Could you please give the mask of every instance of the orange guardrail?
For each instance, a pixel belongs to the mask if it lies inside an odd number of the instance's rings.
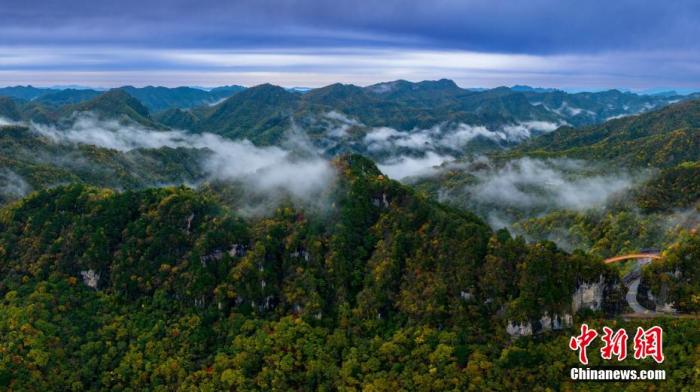
[[[656,253],[640,253],[638,254],[630,254],[618,256],[606,259],[604,261],[606,264],[618,262],[631,259],[641,259],[648,258],[655,259],[659,259],[662,257]]]

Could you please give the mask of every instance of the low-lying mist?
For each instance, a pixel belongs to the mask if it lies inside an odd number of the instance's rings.
[[[519,221],[511,227],[512,232],[523,237],[530,242],[547,240],[556,243],[560,248],[570,252],[578,248],[605,258],[625,253],[633,253],[645,248],[665,249],[678,240],[680,231],[694,230],[700,223],[700,214],[696,207],[667,211],[644,213],[631,202],[623,205],[601,210],[573,211],[559,211],[550,213],[543,216]]]
[[[646,173],[633,173],[623,170],[605,170],[597,164],[579,160],[565,159],[545,159],[521,158],[497,164],[484,157],[479,157],[468,163],[450,165],[449,170],[462,170],[472,178],[464,187],[442,191],[440,197],[443,201],[476,211],[481,215],[495,228],[508,227],[518,220],[538,216],[554,210],[581,211],[605,207],[608,202],[618,195],[622,195],[646,177]]]
[[[387,174],[397,179],[409,177],[422,176],[434,172],[434,167],[463,155],[470,144],[479,140],[498,146],[518,143],[535,135],[550,132],[558,128],[560,124],[541,121],[529,121],[504,125],[500,127],[491,129],[481,125],[442,123],[427,129],[415,129],[409,132],[387,127],[371,128],[362,139],[368,153],[378,158],[380,168]]]
[[[31,187],[20,175],[9,169],[3,167],[0,171],[0,201],[3,202],[20,198],[24,196],[31,191]]]
[[[503,167],[495,168],[475,173],[480,182],[467,190],[475,199],[480,201],[521,208],[550,208],[576,210],[583,210],[604,205],[611,196],[631,187],[635,180],[629,173],[623,172],[590,175],[584,161],[565,159],[557,159],[541,160],[529,158],[523,158],[507,162]]]
[[[323,128],[321,144],[318,138],[311,142],[307,130],[293,122],[284,139],[276,146],[257,146],[247,140],[233,140],[211,133],[193,133],[182,130],[156,130],[134,123],[102,119],[90,112],[75,113],[64,125],[29,124],[33,131],[57,143],[92,145],[128,153],[130,158],[138,160],[140,155],[135,152],[166,147],[203,150],[197,162],[204,172],[207,182],[229,182],[245,187],[249,193],[266,196],[267,200],[279,201],[287,197],[316,204],[335,178],[335,172],[327,157],[331,155],[323,145],[335,146],[346,141],[360,143],[355,145],[378,161],[378,168],[391,177],[399,180],[411,177],[430,176],[440,171],[437,167],[464,155],[466,146],[478,139],[501,143],[514,143],[530,137],[534,134],[553,131],[559,124],[532,121],[506,125],[494,130],[478,125],[443,123],[430,128],[401,131],[387,127],[367,127],[359,121],[338,112],[332,111],[322,114],[314,123]],[[463,189],[461,197],[468,200],[463,207],[490,210],[486,217],[495,226],[503,226],[512,219],[502,214],[499,209],[543,211],[554,208],[582,210],[604,204],[608,197],[629,187],[634,178],[626,173],[593,175],[581,175],[584,162],[565,160],[539,161],[525,158],[499,166],[489,163],[483,168],[472,173],[478,180]],[[82,160],[72,157],[71,165],[81,165]]]
[[[435,171],[435,167],[463,156],[473,149],[494,149],[515,144],[536,135],[551,132],[563,124],[541,121],[528,121],[486,126],[450,121],[444,121],[427,128],[416,127],[410,130],[402,130],[388,126],[370,126],[357,119],[340,112],[334,110],[292,120],[292,127],[297,133],[310,136],[313,140],[313,146],[323,155],[332,156],[344,151],[351,151],[363,153],[376,161],[383,172],[396,179],[400,180],[412,177],[429,175]]]
[[[410,177],[425,176],[433,174],[437,171],[437,167],[443,163],[455,159],[448,155],[440,155],[431,151],[427,151],[424,156],[420,157],[409,156],[403,155],[386,159],[381,163],[378,164],[378,168],[389,177],[397,179],[404,179]]]
[[[0,116],[0,126],[7,126],[14,125],[18,125],[19,123],[15,121],[13,121],[4,117]]]
[[[49,138],[58,143],[69,143],[86,144],[126,152],[138,149],[156,149],[162,147],[204,149],[208,152],[201,165],[207,173],[210,181],[233,181],[244,185],[259,193],[263,193],[275,198],[287,195],[302,201],[314,201],[334,181],[335,173],[329,161],[314,153],[312,148],[299,148],[294,151],[275,146],[263,147],[256,146],[248,140],[232,140],[210,133],[194,134],[179,130],[163,131],[149,129],[136,124],[125,124],[119,121],[101,120],[91,113],[81,113],[76,115],[70,127],[62,128],[51,125],[31,124],[31,129],[40,134]],[[309,142],[295,132],[289,132],[285,144],[304,147]]]

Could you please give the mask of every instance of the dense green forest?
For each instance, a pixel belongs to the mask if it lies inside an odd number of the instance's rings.
[[[564,155],[568,157],[610,161],[631,166],[666,167],[672,166],[688,161],[696,161],[700,159],[699,139],[697,130],[700,126],[700,100],[691,100],[669,106],[662,109],[636,116],[630,116],[612,120],[599,125],[594,125],[578,129],[567,127],[560,130],[529,141],[507,154],[514,155],[521,153],[533,156],[547,157]]]
[[[697,260],[700,256],[700,240],[694,230],[685,233],[668,249],[660,263],[655,263],[645,270],[645,280],[650,283],[652,293],[663,296],[665,301],[672,303],[681,311],[697,313],[700,309],[700,264]]]
[[[631,253],[644,248],[666,248],[678,242],[684,232],[694,229],[700,222],[698,211],[700,176],[696,175],[698,168],[698,162],[685,162],[676,166],[658,171],[652,176],[610,202],[606,208],[581,211],[552,211],[541,215],[527,217],[514,223],[512,230],[534,240],[552,240],[560,244],[566,244],[568,249],[582,249],[601,257],[611,257],[618,254]]]
[[[3,209],[0,218],[0,319],[1,341],[0,384],[12,390],[85,389],[148,390],[168,389],[213,390],[366,389],[457,390],[571,388],[562,372],[577,359],[560,331],[512,341],[505,331],[507,322],[538,319],[543,313],[562,314],[571,309],[571,296],[580,282],[617,281],[616,272],[582,253],[566,254],[550,242],[528,244],[504,231],[493,232],[478,217],[442,205],[382,175],[371,162],[357,155],[335,161],[340,178],[332,190],[335,205],[328,211],[306,211],[284,203],[268,218],[242,218],[223,204],[216,193],[181,187],[119,192],[77,184],[40,191]],[[695,321],[672,320],[668,330],[683,337],[683,341],[668,337],[670,369],[689,369],[698,359]],[[581,310],[575,320],[593,320],[620,312],[621,294],[610,293],[601,311]],[[659,387],[668,389],[698,381],[692,374],[679,373]]]

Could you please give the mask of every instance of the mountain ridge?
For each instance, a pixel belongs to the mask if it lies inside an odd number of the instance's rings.
[[[609,121],[603,124],[576,129],[569,127],[562,127],[555,131],[531,140],[514,149],[514,153],[523,155],[584,157],[612,159],[631,164],[637,162],[643,165],[650,164],[665,166],[678,164],[685,160],[694,161],[700,159],[700,121],[700,98],[673,104],[655,111]]]

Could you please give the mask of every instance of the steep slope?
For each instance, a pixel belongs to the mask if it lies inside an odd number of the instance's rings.
[[[561,376],[551,376],[551,368],[576,357],[562,342],[570,331],[542,335],[514,342],[504,331],[510,320],[528,321],[546,330],[540,319],[546,311],[553,325],[572,309],[572,297],[581,281],[599,285],[607,298],[601,305],[606,311],[615,297],[616,278],[610,268],[581,254],[567,255],[549,243],[528,245],[504,231],[494,233],[474,215],[446,207],[382,175],[371,161],[358,156],[347,156],[335,162],[339,177],[331,190],[334,200],[320,213],[285,204],[261,217],[243,219],[212,194],[179,187],[120,192],[72,184],[38,192],[0,211],[0,331],[0,387],[12,390],[109,390],[113,389],[262,390],[368,389],[391,384],[398,390],[483,390],[506,383],[514,389],[536,389],[537,384],[560,385]],[[692,344],[669,339],[669,350],[693,350]],[[697,324],[676,324],[668,330],[693,329]],[[605,313],[594,312],[595,320]]]
[[[122,121],[132,121],[148,127],[157,129],[162,127],[150,118],[149,110],[138,100],[130,95],[126,91],[119,89],[112,89],[88,101],[79,104],[66,106],[60,110],[67,115],[77,112],[91,112],[103,119],[116,119]]]
[[[24,122],[33,122],[43,124],[54,124],[65,114],[61,112],[61,108],[48,105],[36,101],[32,101],[21,105],[21,117]]]
[[[21,119],[21,115],[16,104],[14,100],[10,98],[0,96],[0,118],[4,118],[5,120],[14,121],[18,121]]]
[[[642,210],[647,212],[662,211],[672,211],[675,209],[687,209],[697,203],[700,199],[700,161],[693,162],[685,162],[673,167],[665,169],[656,174],[649,180],[639,186],[635,193],[634,198],[636,203]]]
[[[333,197],[327,212],[305,211],[286,204],[269,218],[242,220],[211,196],[183,188],[165,188],[122,193],[75,185],[40,191],[5,210],[0,221],[0,283],[7,285],[30,269],[37,280],[47,278],[53,271],[76,277],[89,270],[99,276],[93,288],[134,299],[164,291],[187,304],[259,316],[297,314],[309,319],[320,318],[338,321],[347,305],[360,320],[411,320],[429,325],[466,323],[482,305],[464,306],[471,296],[493,295],[492,301],[510,306],[511,316],[523,319],[538,317],[545,309],[551,313],[566,312],[577,281],[593,279],[606,270],[598,262],[569,257],[549,244],[531,248],[501,232],[489,246],[490,229],[472,214],[445,207],[382,175],[371,161],[359,156],[347,156],[335,162],[340,179],[329,191]],[[503,287],[503,293],[480,283],[486,256],[499,242],[520,248],[523,254],[512,260],[499,260],[510,265],[504,270],[489,273],[527,273],[527,263],[571,263],[567,269],[549,269],[536,290],[555,290],[562,294],[537,298],[536,291]],[[549,255],[549,260],[529,260],[527,253]],[[53,252],[58,241],[63,252]],[[33,257],[39,254],[52,255],[46,259]],[[520,296],[524,297],[509,304],[510,299]]]
[[[488,116],[501,116],[514,121],[525,121],[532,120],[558,122],[565,119],[557,116],[551,113],[539,106],[532,105],[522,93],[516,92],[504,87],[500,87],[475,94],[472,94],[460,100],[459,107],[462,110]]]
[[[61,184],[77,182],[118,189],[137,189],[165,184],[194,183],[203,179],[205,175],[200,163],[205,153],[201,150],[178,148],[179,149],[166,148],[121,152],[88,145],[61,144],[39,135],[22,126],[0,127],[0,174],[11,180],[16,185],[4,184],[0,189],[0,204],[16,199],[27,191],[44,189]]]
[[[185,110],[177,108],[173,108],[154,114],[154,120],[173,129],[180,129],[191,130],[196,129],[201,118],[197,116],[197,112],[190,110]]]
[[[229,97],[244,89],[242,86],[233,86],[223,87],[209,91],[196,88],[186,87],[180,87],[172,88],[148,86],[141,88],[137,88],[130,86],[120,87],[133,97],[137,99],[152,112],[156,112],[164,110],[176,108],[185,109],[214,103],[221,99]]]
[[[65,89],[44,94],[36,98],[35,102],[56,106],[60,106],[72,104],[75,104],[93,99],[102,94],[102,92],[88,89]]]
[[[45,94],[55,91],[50,89],[41,88],[37,88],[32,86],[9,86],[0,88],[0,96],[9,97],[29,101],[39,97]]]
[[[510,150],[494,152],[486,159],[466,159],[462,162],[445,165],[433,175],[416,180],[416,186],[451,205],[470,209],[497,227],[508,227],[532,240],[551,240],[568,250],[581,249],[603,257],[607,257],[644,248],[663,248],[676,242],[680,231],[698,228],[697,208],[700,197],[698,166],[700,159],[700,101],[695,100],[675,104],[655,111],[609,121],[600,125],[581,128],[562,127],[550,133],[532,139]]]
[[[625,93],[615,90],[596,92],[585,92],[570,94],[560,91],[542,91],[530,90],[523,93],[533,105],[540,106],[546,110],[563,118],[570,124],[574,126],[582,126],[600,123],[622,116],[631,115],[655,109],[676,101],[689,98],[675,95],[663,96],[640,95],[627,92]]]
[[[368,101],[371,102],[371,97],[366,94],[364,89],[357,86],[336,83],[330,85],[312,90],[303,95],[303,100],[309,104],[326,105],[330,107],[337,108],[337,110],[343,111],[349,108],[354,108],[367,105]]]
[[[205,120],[199,123],[197,130],[210,132],[233,138],[247,138],[265,144],[273,144],[279,140],[283,132],[289,128],[292,115],[299,105],[299,96],[280,87],[269,84],[265,84],[244,90],[212,108],[205,109],[208,113]]]
[[[360,128],[361,132],[354,135],[360,137],[374,127],[391,127],[407,133],[428,129],[434,126],[467,124],[484,125],[497,130],[506,125],[513,125],[520,121],[539,119],[543,121],[554,120],[553,116],[545,110],[529,104],[522,94],[516,94],[507,89],[486,94],[460,89],[452,81],[442,80],[416,83],[399,81],[362,88],[352,85],[335,84],[298,94],[270,85],[257,86],[236,95],[214,108],[200,108],[192,111],[199,120],[198,130],[218,133],[231,138],[248,138],[257,143],[274,144],[285,128],[289,128],[293,121],[304,126],[319,124],[329,112],[335,119],[344,118]],[[175,120],[170,124],[180,124]],[[499,136],[492,137],[495,141]]]
[[[199,88],[185,87],[170,88],[158,86],[135,87],[131,86],[119,87],[137,99],[152,112],[160,111],[173,108],[188,108],[215,103],[245,89],[243,86],[232,85],[218,87],[208,90]],[[80,103],[94,98],[104,92],[95,89],[81,88],[37,88],[29,86],[0,87],[0,97],[9,97],[24,101],[34,101],[53,106],[60,106]]]
[[[400,80],[380,83],[366,87],[365,90],[371,93],[379,96],[383,99],[393,100],[408,104],[415,107],[432,107],[454,104],[460,97],[477,93],[459,88],[452,80],[444,79],[435,81],[423,81],[416,83]]]
[[[563,127],[554,132],[539,137],[515,149],[515,153],[541,156],[565,156],[581,158],[613,160],[623,164],[660,167],[667,167],[686,161],[700,160],[700,100],[685,101],[656,111],[609,121],[603,124],[579,129]]]
[[[304,105],[304,112],[296,114],[298,117],[315,115],[319,113],[335,111],[355,119],[368,126],[392,126],[404,130],[409,130],[417,126],[416,118],[421,116],[416,113],[428,113],[420,108],[409,108],[401,104],[370,93],[365,89],[352,85],[344,85],[339,83],[312,90],[303,95],[301,99]]]

